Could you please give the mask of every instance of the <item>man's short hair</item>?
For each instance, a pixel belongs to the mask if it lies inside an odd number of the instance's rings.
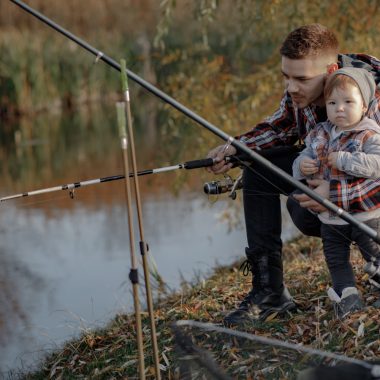
[[[339,44],[335,33],[323,25],[317,23],[302,26],[296,29],[289,34],[283,43],[280,49],[281,55],[291,59],[301,59],[310,56],[317,56],[322,53],[325,54],[338,55]]]

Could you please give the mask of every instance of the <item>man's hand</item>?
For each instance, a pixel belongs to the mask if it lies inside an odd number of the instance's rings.
[[[233,146],[229,145],[226,150],[226,145],[222,145],[213,149],[208,153],[207,158],[212,158],[214,159],[216,163],[212,166],[211,167],[207,167],[206,170],[211,173],[217,174],[221,174],[226,172],[232,167],[232,163],[226,163],[224,159],[225,156],[234,155],[236,154],[236,150]]]
[[[324,206],[320,204],[316,201],[305,194],[294,194],[294,198],[300,202],[301,207],[308,208],[316,212],[322,212],[328,210]],[[311,180],[307,180],[308,185],[318,194],[323,198],[328,199],[329,195],[330,185],[328,181],[320,179],[313,179]]]
[[[300,170],[303,175],[308,176],[309,176],[318,172],[319,169],[317,160],[312,159],[308,158],[304,158],[300,163]]]

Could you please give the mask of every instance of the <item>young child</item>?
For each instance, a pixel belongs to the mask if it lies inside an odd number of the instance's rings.
[[[369,119],[365,115],[369,105],[374,96],[376,87],[373,77],[369,72],[363,69],[347,67],[334,72],[327,77],[324,92],[328,120],[319,124],[310,132],[305,141],[306,147],[294,162],[293,167],[293,174],[296,179],[321,178],[328,181],[359,177],[370,178],[380,178],[380,128],[375,121]],[[333,302],[336,313],[339,318],[343,318],[351,312],[363,308],[363,303],[355,284],[355,279],[350,259],[350,244],[355,241],[366,263],[364,270],[369,274],[371,283],[380,289],[380,250],[378,244],[356,227],[349,224],[329,211],[325,211],[318,215],[322,223],[321,233],[325,258],[331,275],[333,287],[328,290],[328,295]],[[380,204],[368,204],[368,211],[353,214],[358,219],[377,231],[380,231]],[[343,200],[344,204],[349,205],[348,200]]]

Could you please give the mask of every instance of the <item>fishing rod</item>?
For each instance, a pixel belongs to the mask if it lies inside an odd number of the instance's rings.
[[[380,367],[379,363],[371,363],[359,359],[348,357],[344,355],[326,351],[290,342],[253,334],[225,327],[211,323],[207,323],[190,320],[180,320],[175,322],[171,325],[175,333],[177,329],[191,328],[203,330],[207,332],[213,332],[241,339],[245,339],[266,346],[271,346],[278,349],[286,349],[312,356],[314,355],[333,362],[339,362],[358,365],[368,370],[375,379],[380,378]],[[190,337],[194,337],[192,333]]]
[[[161,380],[159,357],[159,352],[157,340],[154,313],[152,293],[151,288],[149,267],[147,257],[148,249],[148,245],[145,240],[144,236],[143,217],[139,183],[138,176],[133,177],[139,232],[140,238],[139,245],[143,268],[146,293],[147,305],[150,323],[150,331],[152,348],[152,352],[154,360],[155,372],[155,376],[156,380]],[[128,135],[130,139],[130,153],[132,161],[132,170],[137,173],[137,164],[134,135],[132,124],[132,117],[130,101],[130,95],[128,82],[128,78],[126,72],[126,63],[125,59],[121,59],[121,84],[124,97],[124,101],[118,104],[123,104],[126,111],[124,109],[124,116],[127,116]],[[125,149],[127,134],[125,126],[123,131],[120,130],[121,141],[124,154],[126,156],[127,150]],[[128,178],[128,168],[127,167],[125,173],[126,181]]]
[[[285,171],[279,168],[253,150],[249,149],[246,145],[221,130],[165,93],[143,79],[128,69],[126,71],[128,77],[165,102],[169,104],[226,142],[226,148],[230,145],[236,148],[239,153],[244,153],[253,161],[263,165],[291,185],[300,190],[308,196],[347,222],[356,227],[380,244],[380,235],[374,230],[358,220],[347,212],[321,196],[301,182],[295,179]],[[10,0],[10,1],[76,43],[96,56],[96,61],[102,60],[115,69],[121,71],[120,65],[101,51],[96,49],[83,40],[77,37],[48,18],[19,0]]]
[[[125,175],[119,174],[121,175],[113,175],[100,178],[81,181],[40,189],[7,196],[0,198],[0,202],[6,201],[19,198],[47,193],[64,190],[69,190],[71,198],[74,198],[74,190],[81,187],[125,179]],[[187,169],[187,170],[206,167],[212,166],[215,162],[215,160],[211,158],[194,160],[170,166],[152,169],[148,169],[137,172],[137,176],[142,176],[152,174],[156,174],[181,169]],[[130,179],[136,175],[133,172],[129,174]],[[229,158],[230,163],[231,162],[237,159],[234,158]]]
[[[123,157],[123,163],[125,175],[125,192],[128,220],[129,239],[130,247],[130,251],[131,269],[129,274],[129,278],[132,284],[133,295],[135,315],[136,331],[136,336],[138,352],[138,363],[140,379],[145,380],[145,374],[144,353],[143,349],[144,345],[143,340],[141,314],[141,309],[139,299],[139,287],[137,261],[135,251],[135,243],[133,225],[132,205],[131,198],[131,188],[129,176],[127,174],[129,170],[128,150],[127,152],[128,145],[126,129],[125,110],[125,102],[119,102],[116,104],[120,141],[121,139],[121,146]]]
[[[70,196],[73,200],[74,196],[74,190],[77,188],[124,179],[126,177],[120,174],[100,178],[81,181],[35,190],[7,196],[0,198],[0,203],[6,201],[24,197],[37,195],[64,190],[69,190]],[[153,174],[157,174],[180,169],[190,170],[195,169],[209,167],[216,163],[215,159],[211,158],[207,158],[188,161],[174,165],[163,167],[138,171],[136,176],[141,176]],[[264,157],[273,157],[280,154],[294,152],[302,150],[302,146],[295,146],[288,147],[277,147],[259,151],[257,152]],[[219,181],[214,181],[205,184],[205,194],[222,194],[230,189],[228,186],[226,191],[220,189],[225,188],[223,184],[219,184]],[[245,155],[232,155],[225,158],[226,163],[231,163],[234,167],[239,165],[243,162],[249,161],[249,157]],[[133,172],[129,173],[129,177],[135,177]]]

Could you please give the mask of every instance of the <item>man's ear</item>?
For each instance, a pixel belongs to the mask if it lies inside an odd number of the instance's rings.
[[[337,63],[332,63],[328,65],[327,68],[327,73],[330,74],[334,72],[339,69],[339,68]]]

